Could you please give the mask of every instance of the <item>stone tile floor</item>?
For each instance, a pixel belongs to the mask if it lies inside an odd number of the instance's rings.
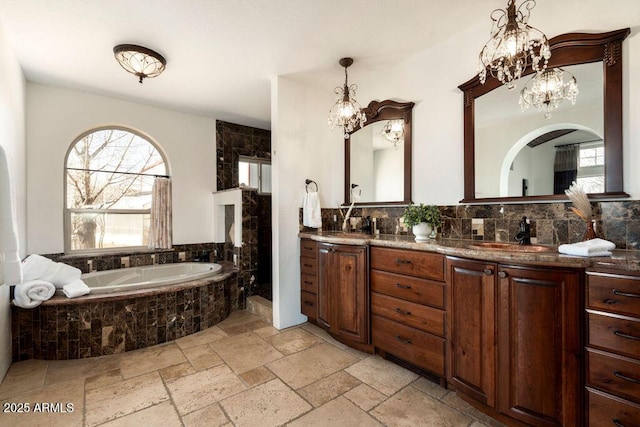
[[[393,363],[349,348],[334,340],[323,330],[310,324],[279,331],[257,316],[244,311],[235,313],[217,326],[172,342],[123,354],[71,361],[49,361],[31,360],[13,364],[0,386],[0,426],[163,426],[332,426],[458,426],[463,427],[498,426],[502,425],[476,410],[451,392]]]

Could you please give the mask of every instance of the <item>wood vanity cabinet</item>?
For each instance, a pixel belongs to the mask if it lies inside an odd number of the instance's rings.
[[[317,323],[329,331],[337,338],[348,343],[367,345],[370,341],[369,306],[368,251],[368,246],[358,246],[323,243],[318,243],[318,250]]]
[[[556,425],[565,426],[578,426],[581,422],[581,358],[580,319],[582,271],[567,269],[512,266],[449,257],[447,261],[449,345],[448,378],[453,388],[504,415],[529,425],[540,426]]]
[[[587,418],[588,426],[613,426],[621,427],[640,426],[640,275],[625,275],[595,270],[587,270],[586,301],[587,341],[585,350],[586,354],[586,384]]]
[[[300,284],[301,288],[301,312],[307,316],[311,321],[317,321],[318,313],[317,304],[318,282],[318,260],[317,262],[318,252],[317,243],[309,239],[301,239],[300,244],[300,260],[301,280]]]
[[[377,350],[393,360],[408,363],[426,372],[426,376],[436,376],[442,383],[445,375],[445,303],[444,256],[439,254],[416,251],[377,247],[371,247],[371,292],[372,344]]]

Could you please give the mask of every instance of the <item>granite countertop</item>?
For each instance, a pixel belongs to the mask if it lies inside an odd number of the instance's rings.
[[[537,246],[546,246],[552,250],[545,252],[527,252],[485,248],[474,248],[473,245],[481,242],[469,240],[436,238],[423,242],[416,242],[413,236],[405,235],[370,235],[357,233],[331,232],[324,231],[320,232],[299,232],[299,238],[307,238],[315,241],[338,244],[365,245],[394,248],[427,251],[447,255],[493,262],[514,263],[525,265],[548,266],[576,268],[590,268],[605,269],[623,272],[640,272],[640,251],[628,250],[614,250],[611,257],[580,257],[561,254],[557,252],[557,247],[546,245],[533,245]]]

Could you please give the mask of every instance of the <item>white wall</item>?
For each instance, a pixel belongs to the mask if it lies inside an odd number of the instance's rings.
[[[0,145],[5,150],[9,164],[9,171],[15,194],[17,223],[19,240],[20,256],[25,256],[26,240],[26,166],[25,153],[26,149],[25,134],[25,82],[21,69],[5,35],[4,29],[0,24]],[[11,314],[9,296],[9,286],[4,284],[0,276],[0,382],[4,376],[11,363]]]
[[[70,145],[80,134],[92,128],[107,125],[119,125],[136,129],[150,136],[165,153],[168,159],[173,183],[173,244],[213,242],[213,203],[211,193],[216,190],[215,137],[215,119],[181,113],[78,91],[28,83],[27,88],[27,206],[27,218],[28,224],[27,253],[58,253],[64,251],[63,221],[63,173],[65,156]]]
[[[358,56],[367,52],[349,52],[356,60],[349,73],[350,81],[358,84],[358,100],[363,106],[373,99],[392,99],[416,102],[413,112],[413,202],[433,204],[457,204],[463,197],[463,122],[462,94],[457,87],[474,76],[477,71],[477,57],[489,35],[491,6],[485,15],[478,16],[476,25],[465,28],[452,27],[452,37],[385,70],[367,70],[359,65]],[[289,182],[281,182],[274,192],[274,271],[278,273],[274,281],[274,311],[282,319],[299,320],[299,280],[297,228],[297,189],[307,176],[317,181],[323,194],[324,207],[336,207],[342,198],[343,150],[339,132],[332,134],[326,130],[326,115],[333,101],[333,86],[313,89],[292,81],[298,76],[274,78],[272,86],[272,141],[278,151],[274,155],[274,175],[291,178]],[[640,2],[636,0],[619,0],[612,2],[597,0],[565,0],[559,1],[538,2],[529,22],[545,32],[548,37],[570,32],[599,32],[631,27],[633,32],[624,43],[624,189],[635,199],[640,199],[640,158],[640,107],[640,37]],[[282,292],[287,292],[287,305]],[[326,176],[329,169],[333,177]]]

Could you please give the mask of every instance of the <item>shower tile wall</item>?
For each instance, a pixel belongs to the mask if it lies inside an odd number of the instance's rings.
[[[229,243],[225,243],[225,259],[232,262],[234,253],[238,258],[239,271],[238,276],[239,286],[245,288],[245,296],[258,295],[272,300],[271,271],[271,196],[258,194],[255,190],[242,190],[242,215],[243,219],[242,232],[243,245],[241,249],[235,248]],[[263,159],[271,159],[271,131],[220,121],[216,121],[216,147],[217,187],[218,191],[235,188],[239,186],[238,173],[238,161],[240,156],[257,157]],[[226,211],[226,218],[230,217]]]

